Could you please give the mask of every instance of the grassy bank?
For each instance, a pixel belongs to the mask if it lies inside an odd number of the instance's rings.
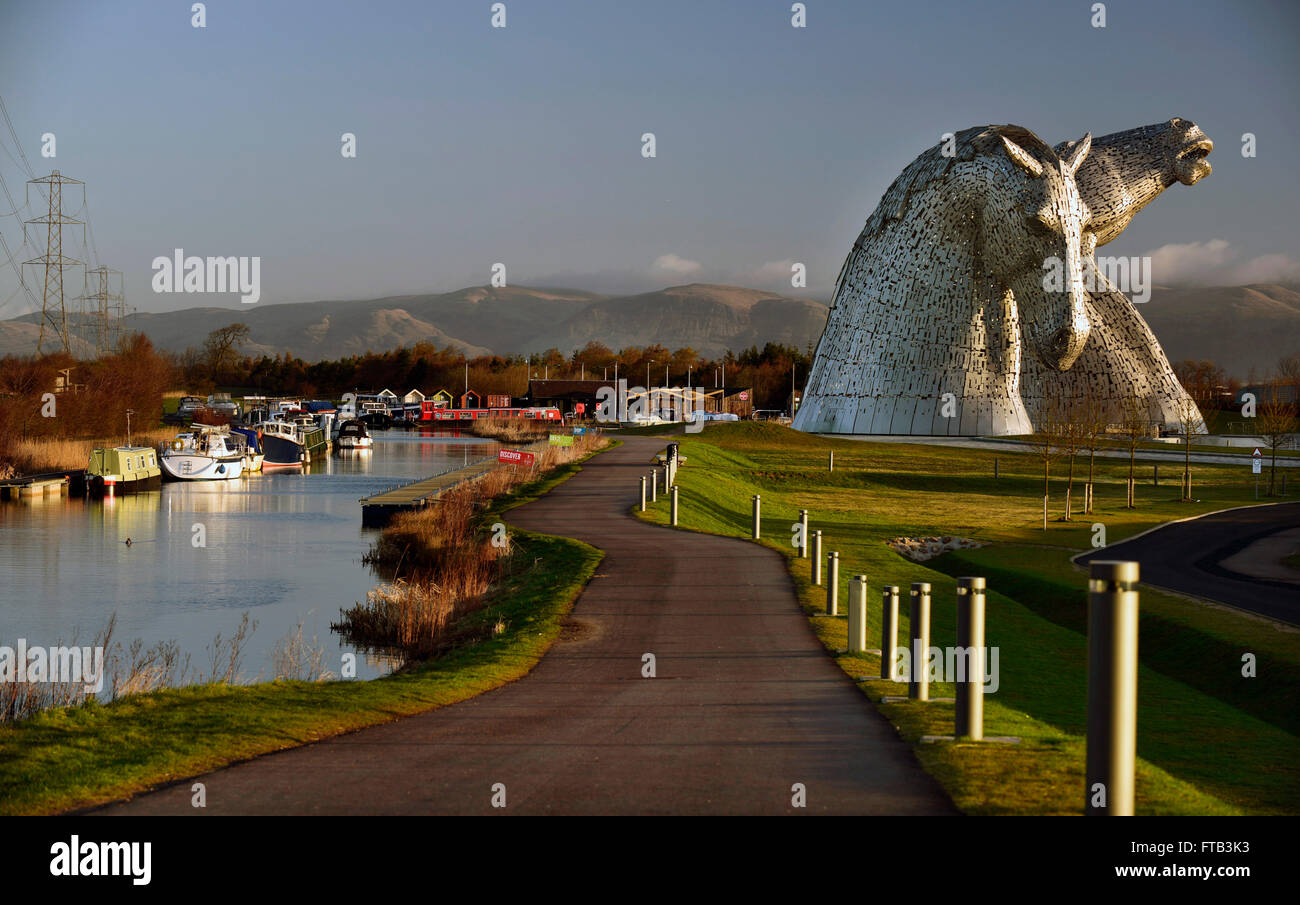
[[[159,691],[110,703],[53,711],[0,729],[0,814],[50,813],[115,800],[173,780],[195,775],[241,760],[461,701],[525,676],[557,638],[566,615],[602,557],[597,549],[577,541],[511,530],[518,567],[505,576],[485,606],[463,616],[456,624],[468,636],[482,639],[400,673],[371,681],[279,682],[243,686],[209,685]],[[515,487],[508,497],[496,500],[483,515],[493,520],[509,509],[536,498],[581,469],[578,462],[563,465],[537,481]]]
[[[709,426],[703,435],[674,435],[689,462],[679,471],[680,523],[684,528],[748,537],[753,493],[762,494],[764,543],[786,554],[805,610],[828,650],[847,647],[846,619],[824,616],[825,589],[811,585],[811,561],[798,558],[791,536],[800,509],[810,509],[810,528],[824,531],[824,549],[841,552],[840,612],[847,608],[849,578],[863,572],[869,580],[869,646],[878,647],[881,585],[903,587],[901,638],[907,638],[907,587],[916,580],[933,585],[932,645],[955,645],[955,576],[978,573],[989,577],[987,644],[1000,648],[1000,690],[986,698],[985,734],[1021,737],[1020,744],[922,743],[921,736],[952,734],[953,704],[939,702],[878,704],[961,808],[971,813],[1068,814],[1082,812],[1086,691],[1085,580],[1068,558],[1090,547],[1094,522],[1104,524],[1110,543],[1173,518],[1254,502],[1251,475],[1238,466],[1192,466],[1198,503],[1181,504],[1177,484],[1153,487],[1147,463],[1135,511],[1124,508],[1127,461],[1097,461],[1096,512],[1042,529],[1042,465],[1031,454],[823,439],[770,425],[742,423]],[[1300,633],[1261,619],[1143,589],[1140,653],[1138,813],[1147,814],[1300,813],[1296,704],[1300,701]],[[968,536],[990,545],[915,564],[884,545],[889,538],[934,534]],[[851,677],[879,676],[879,657],[838,655],[835,660]],[[858,684],[874,700],[899,693],[903,686],[871,679]],[[1255,680],[1240,675],[1242,651],[1253,652],[1266,667]],[[1060,519],[1065,480],[1053,478],[1053,519]],[[646,517],[666,522],[666,504],[661,500]],[[938,685],[932,696],[952,696],[952,685]],[[827,455],[834,449],[836,471],[827,472]],[[994,455],[999,459],[1000,479],[992,478]]]

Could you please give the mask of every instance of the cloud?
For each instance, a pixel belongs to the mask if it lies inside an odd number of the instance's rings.
[[[1253,283],[1270,283],[1300,280],[1300,261],[1287,254],[1280,253],[1261,255],[1239,263],[1240,252],[1224,239],[1211,239],[1203,242],[1173,243],[1162,246],[1146,253],[1151,260],[1150,273],[1156,283],[1167,285],[1199,284],[1204,285],[1239,285]]]
[[[782,283],[785,287],[789,287],[792,274],[792,267],[796,262],[792,259],[766,262],[750,274],[752,281],[762,284]]]
[[[702,268],[699,262],[690,260],[673,253],[669,253],[658,257],[653,264],[653,270],[678,275],[686,275],[696,273]]]

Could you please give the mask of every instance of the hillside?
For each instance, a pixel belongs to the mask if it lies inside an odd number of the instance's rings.
[[[672,349],[690,346],[707,357],[775,341],[803,349],[816,342],[825,323],[827,307],[823,302],[734,286],[692,284],[629,296],[604,296],[575,290],[472,287],[444,294],[397,296],[361,301],[334,301],[218,308],[213,307],[131,315],[129,325],[146,333],[162,349],[179,352],[202,343],[209,331],[241,319],[252,328],[248,352],[272,354],[287,352],[307,360],[330,359],[427,341],[439,346],[450,345],[472,356],[487,354],[527,354],[555,347],[567,354],[593,340],[614,348],[660,344]],[[1138,309],[1161,341],[1171,361],[1189,358],[1214,360],[1231,374],[1245,379],[1253,367],[1260,377],[1285,354],[1300,354],[1300,294],[1295,287],[1261,284],[1199,288],[1155,287],[1151,300]],[[34,348],[39,315],[0,322],[0,354],[29,354]]]
[[[1253,367],[1261,378],[1283,355],[1300,354],[1300,294],[1296,287],[1268,284],[1188,288],[1155,287],[1149,302],[1138,308],[1159,339],[1171,362],[1187,358],[1213,360],[1230,375],[1246,379]]]

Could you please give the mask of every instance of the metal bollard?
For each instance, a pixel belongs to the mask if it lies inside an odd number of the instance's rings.
[[[1158,471],[1158,462],[1153,465],[1153,486],[1159,486]]]
[[[856,575],[851,579],[848,618],[848,652],[865,652],[867,635],[866,627],[867,615],[867,575]]]
[[[828,468],[828,472],[833,472],[834,468],[834,451],[830,449],[829,453]]]
[[[910,644],[911,674],[909,684],[909,698],[927,702],[929,693],[927,664],[930,635],[930,597],[931,587],[929,583],[915,582],[911,584],[910,631]]]
[[[1088,620],[1088,669],[1085,814],[1096,815],[1133,816],[1134,805],[1138,665],[1139,563],[1130,561],[1093,561],[1090,565]]]
[[[812,564],[812,581],[815,586],[820,586],[822,578],[821,552],[822,548],[822,532],[819,530],[813,533]]]
[[[995,480],[999,478],[999,462],[998,457],[995,456],[994,463],[994,475]]]
[[[677,485],[672,485],[671,488],[670,514],[672,526],[678,526],[678,489]]]
[[[897,635],[900,586],[885,586],[882,595],[881,654],[881,680],[899,681],[895,671],[895,665],[897,658]]]
[[[828,567],[826,601],[826,615],[838,616],[838,587],[839,565],[839,554],[837,550],[828,555]]]
[[[753,507],[752,539],[760,539],[761,535],[760,521],[761,513],[761,502],[760,495],[755,494],[752,499]]]
[[[640,480],[640,511],[645,513],[647,506],[647,478],[643,475]]]
[[[800,523],[801,527],[800,538],[800,558],[807,558],[808,554],[808,509],[800,510]]]
[[[986,579],[982,577],[959,577],[957,591],[957,648],[965,651],[965,676],[958,676],[955,706],[955,737],[970,737],[977,741],[983,739],[983,685],[986,674],[985,641],[985,619]]]
[[[658,473],[658,469],[652,469],[651,476],[651,503],[657,502]]]

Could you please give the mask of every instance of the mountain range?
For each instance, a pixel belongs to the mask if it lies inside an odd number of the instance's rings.
[[[311,361],[385,350],[422,341],[452,346],[472,357],[487,354],[530,354],[554,347],[567,354],[593,340],[612,348],[661,344],[672,350],[689,346],[708,358],[773,341],[805,349],[818,340],[829,308],[825,302],[734,286],[691,284],[636,295],[610,296],[574,290],[521,287],[472,287],[442,294],[396,296],[360,301],[323,301],[287,304],[194,308],[162,313],[137,313],[126,319],[128,328],[146,333],[160,348],[176,352],[201,345],[208,332],[239,320],[250,326],[250,339],[243,349],[252,355],[286,353]],[[1172,361],[1188,358],[1213,360],[1231,375],[1246,378],[1253,368],[1260,377],[1284,355],[1300,353],[1300,294],[1294,286],[1255,284],[1196,288],[1154,287],[1150,301],[1139,307]],[[35,348],[39,314],[0,322],[0,354],[30,354]]]

